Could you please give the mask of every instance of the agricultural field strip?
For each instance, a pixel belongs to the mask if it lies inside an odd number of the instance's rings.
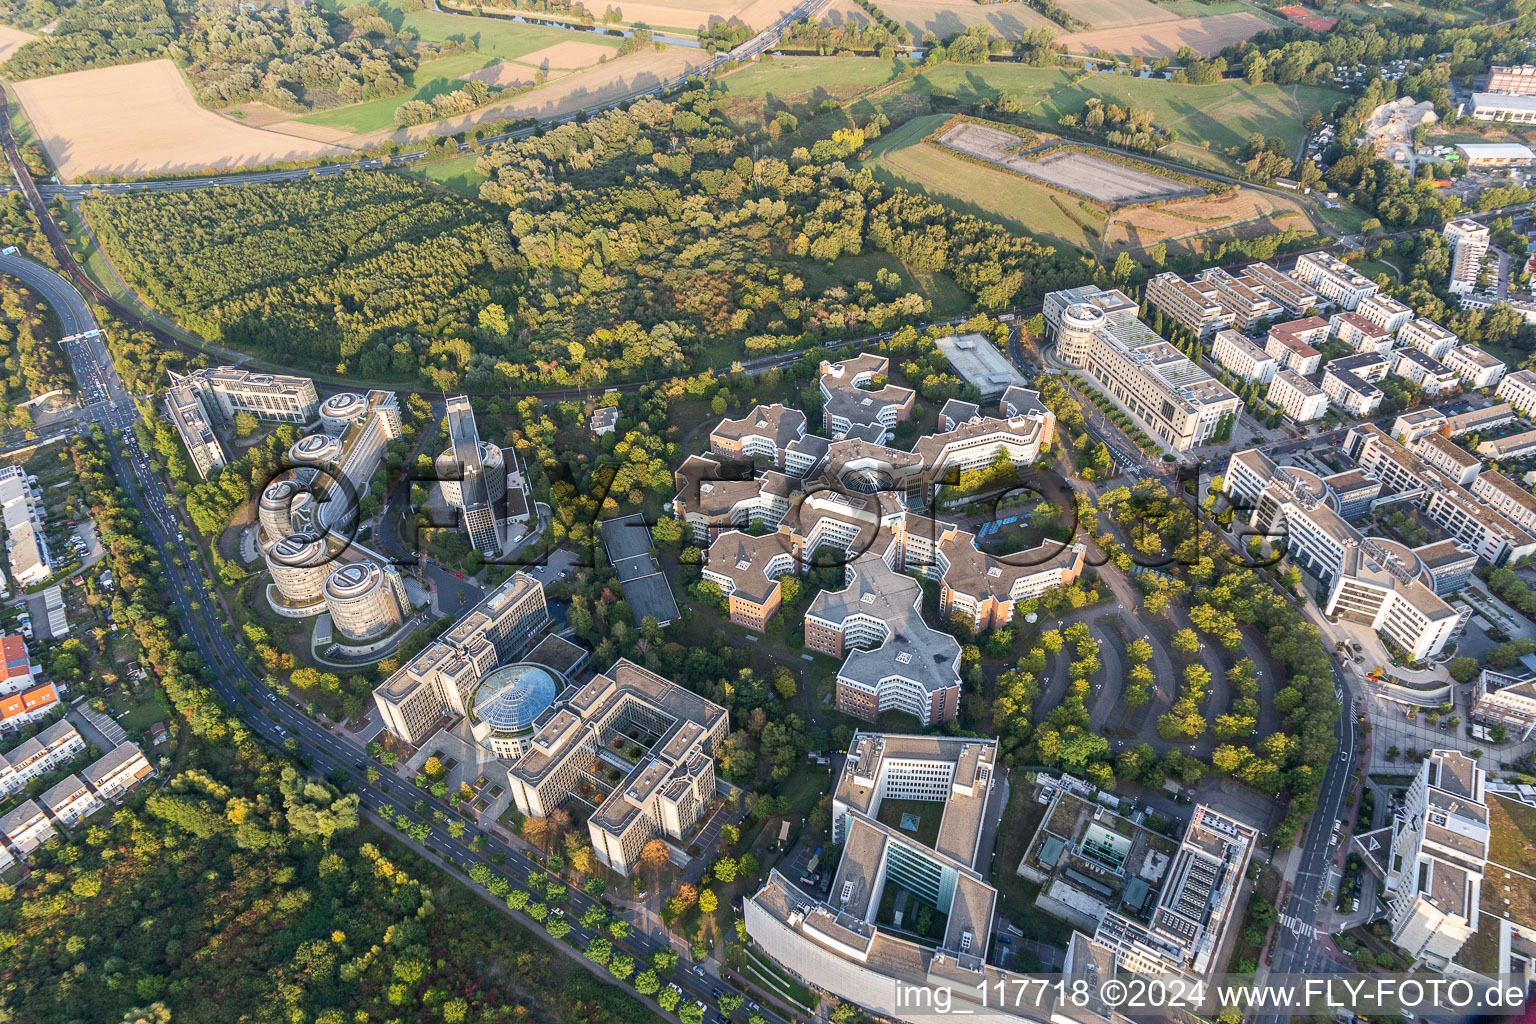
[[[1050,155],[1039,161],[1025,159],[1028,155],[1060,145],[1059,139],[1051,138],[1032,148],[1019,151],[1020,137],[989,126],[962,122],[945,131],[938,141],[939,145],[1102,202],[1111,203],[1200,195],[1202,190],[1175,182],[1152,173],[1131,168],[1079,152]]]

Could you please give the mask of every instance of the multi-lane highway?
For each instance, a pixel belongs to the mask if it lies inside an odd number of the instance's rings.
[[[1331,761],[1318,794],[1318,805],[1310,820],[1304,846],[1291,854],[1301,858],[1288,899],[1281,909],[1280,926],[1269,968],[1270,975],[1335,973],[1350,970],[1324,954],[1317,922],[1333,855],[1332,823],[1341,816],[1344,799],[1351,785],[1359,750],[1356,721],[1352,711],[1353,698],[1345,674],[1340,671],[1338,659],[1330,659],[1341,707],[1336,733],[1338,752]],[[1259,1017],[1259,1024],[1279,1024],[1290,1015],[1274,1014]]]

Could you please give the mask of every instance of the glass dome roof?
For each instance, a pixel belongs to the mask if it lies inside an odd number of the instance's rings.
[[[473,701],[473,714],[498,732],[513,733],[529,729],[536,718],[552,704],[557,693],[557,682],[547,669],[529,664],[512,664],[495,669],[477,686]]]

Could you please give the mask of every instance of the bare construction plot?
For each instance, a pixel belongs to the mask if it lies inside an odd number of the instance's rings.
[[[961,122],[944,130],[937,139],[940,145],[1101,202],[1112,205],[1203,194],[1203,190],[1142,169],[1124,165],[1082,151],[1040,152],[1060,144],[1060,140],[1047,136],[1039,140],[1028,140],[993,126]]]
[[[346,154],[348,149],[238,124],[198,105],[172,61],[164,59],[134,64],[80,71],[12,84],[51,160],[64,179],[115,174],[128,176],[236,168]]]

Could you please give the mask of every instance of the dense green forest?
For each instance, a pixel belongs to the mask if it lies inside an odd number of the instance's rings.
[[[65,364],[57,341],[59,333],[56,323],[45,313],[37,295],[9,275],[0,275],[0,353],[3,357],[4,400],[14,402],[21,402],[57,389],[73,389],[73,378]]]
[[[1029,301],[1082,276],[1075,260],[984,220],[953,214],[927,198],[882,186],[847,161],[884,127],[884,119],[800,141],[793,116],[747,138],[721,115],[724,91],[695,87],[673,104],[650,101],[494,148],[480,159],[481,203],[446,194],[417,179],[387,172],[185,193],[148,193],[92,198],[84,208],[107,257],[159,308],[215,342],[282,359],[297,367],[430,382],[435,388],[477,390],[583,385],[675,375],[703,358],[724,366],[733,358],[893,328],[928,316],[934,287],[955,288],[985,310]]]
[[[34,29],[54,19],[58,21],[51,34],[21,48],[3,67],[8,77],[24,79],[168,56],[185,68],[201,102],[214,107],[258,100],[292,111],[311,110],[398,94],[420,61],[460,49],[473,49],[472,44],[435,44],[398,36],[377,7],[361,2],[336,14],[314,5],[295,3],[252,11],[222,0],[91,0],[60,7],[49,1],[0,0],[0,19]]]
[[[14,888],[0,884],[0,1013],[16,1024],[90,1020],[315,1022],[577,1020],[602,1024],[655,1019],[637,999],[592,977],[587,971],[372,828],[359,828],[357,798],[297,771],[284,757],[270,755],[248,734],[238,745],[203,748],[165,780],[149,783],[113,814],[102,812],[32,856],[33,874]]]

